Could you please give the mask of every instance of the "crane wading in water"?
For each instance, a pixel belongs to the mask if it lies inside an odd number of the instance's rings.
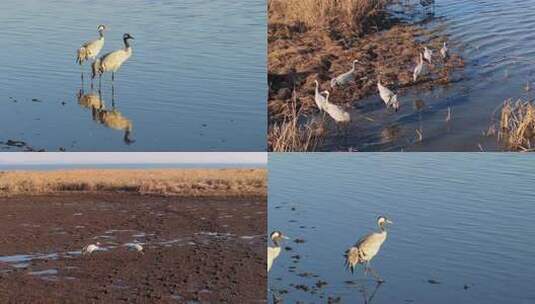
[[[270,237],[274,245],[274,247],[268,247],[267,250],[267,271],[269,272],[275,259],[280,255],[281,249],[281,243],[283,239],[289,239],[288,237],[282,234],[283,233],[279,231],[275,231],[271,233]]]
[[[101,24],[96,28],[99,34],[99,38],[86,42],[77,50],[77,56],[76,61],[81,67],[84,62],[88,60],[97,58],[98,55],[102,49],[105,41],[104,36],[104,31],[107,29],[106,26]],[[83,69],[82,71],[81,77],[83,82]]]
[[[393,224],[390,220],[383,216],[379,216],[377,220],[377,224],[379,228],[379,232],[370,233],[362,238],[353,246],[346,251],[345,256],[346,260],[345,263],[347,268],[353,273],[356,267],[360,264],[364,264],[365,269],[364,270],[365,273],[370,272],[379,283],[383,283],[384,281],[369,265],[372,259],[376,256],[387,237],[386,224]]]
[[[397,95],[392,92],[391,90],[386,87],[382,85],[381,81],[379,80],[377,84],[378,89],[380,97],[384,102],[388,109],[389,108],[393,108],[396,112],[399,110],[400,104],[397,98]]]
[[[127,60],[131,57],[132,53],[132,48],[128,40],[135,39],[128,33],[124,33],[123,38],[124,48],[108,53],[104,55],[99,59],[95,60],[92,66],[92,79],[99,75],[99,77],[106,72],[112,72],[112,83],[114,80],[114,75]]]

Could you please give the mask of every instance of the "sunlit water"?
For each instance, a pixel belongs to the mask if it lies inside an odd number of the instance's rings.
[[[533,202],[533,191],[535,158],[520,155],[474,154],[429,154],[391,155],[381,154],[367,155],[329,154],[287,155],[275,154],[270,156],[269,197],[269,231],[279,229],[294,239],[304,239],[304,244],[287,241],[282,245],[291,247],[292,251],[283,251],[269,274],[269,286],[277,292],[286,289],[290,293],[281,295],[285,303],[295,303],[296,299],[308,303],[327,303],[327,297],[341,297],[342,303],[364,303],[364,290],[368,298],[372,296],[376,285],[371,276],[364,276],[361,267],[354,276],[344,269],[344,251],[366,233],[377,230],[376,219],[378,215],[387,215],[394,223],[390,228],[387,240],[371,265],[387,281],[378,288],[370,303],[535,303],[535,292],[531,285],[535,279],[535,206]],[[311,288],[320,280],[328,282],[324,288],[315,290],[315,294],[297,289],[290,284],[303,284]],[[291,257],[299,254],[300,260]]]
[[[401,111],[394,114],[386,112],[378,95],[356,102],[351,113],[353,122],[346,138],[338,134],[327,140],[321,150],[398,151],[455,151],[504,150],[503,146],[497,143],[495,136],[484,136],[496,115],[495,112],[506,99],[523,97],[532,100],[535,91],[526,92],[524,88],[529,81],[531,88],[535,88],[535,33],[532,28],[535,17],[535,0],[515,0],[507,1],[493,0],[465,1],[442,0],[436,1],[434,18],[423,24],[426,29],[440,29],[437,33],[448,38],[451,51],[461,55],[466,64],[460,75],[453,79],[462,80],[445,87],[440,87],[432,91],[415,88],[400,94]],[[423,100],[426,106],[420,113],[413,108],[414,100]],[[445,123],[448,108],[452,108],[452,121]],[[416,128],[423,132],[423,141],[419,141]],[[414,20],[422,20],[422,13],[413,15]],[[411,0],[412,4],[419,1]],[[375,121],[370,123],[369,118]]]
[[[50,151],[65,150],[104,151],[135,150],[150,151],[192,151],[227,150],[238,151],[265,150],[266,118],[266,1],[165,1],[123,0],[113,1],[53,0],[49,1],[29,0],[1,0],[0,5],[0,69],[2,76],[0,80],[0,150],[44,149]],[[102,23],[108,25],[105,45],[101,55],[123,47],[122,35],[127,32],[132,34],[133,55],[116,75],[114,105],[123,122],[119,127],[99,121],[90,110],[79,105],[77,97],[81,89],[80,68],[75,62],[76,51],[83,42],[97,38],[97,25]],[[111,75],[106,75],[102,82],[102,99],[105,110],[112,111]],[[84,94],[91,93],[88,76],[90,69],[86,64]],[[124,141],[125,130],[130,123],[131,133],[128,140]],[[24,147],[18,147],[8,140],[25,142]]]

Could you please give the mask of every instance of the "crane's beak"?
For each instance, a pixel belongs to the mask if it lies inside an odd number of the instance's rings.
[[[391,224],[393,224],[393,222],[387,219],[386,222],[386,223]]]
[[[291,239],[287,236],[284,235],[280,236],[284,239],[290,240],[288,239]]]

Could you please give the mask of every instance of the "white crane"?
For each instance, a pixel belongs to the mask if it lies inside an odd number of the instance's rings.
[[[424,65],[423,55],[421,52],[419,55],[419,59],[418,63],[415,68],[413,74],[413,82],[416,82],[418,77],[423,73]]]
[[[326,102],[325,98],[319,91],[319,84],[317,80],[315,80],[315,98],[314,96],[315,103],[318,108],[320,112],[324,110],[325,102]]]
[[[381,81],[379,80],[377,85],[381,99],[383,100],[387,107],[388,108],[392,108],[397,112],[399,109],[400,105],[398,100],[397,99],[397,95],[395,94],[389,89],[381,84]]]
[[[447,42],[443,42],[443,46],[440,51],[442,58],[445,59],[447,58],[449,54],[448,55],[449,50],[447,44]]]
[[[334,87],[338,85],[341,86],[345,85],[349,82],[354,80],[355,65],[358,63],[358,60],[354,60],[352,64],[352,69],[332,79],[331,80],[331,88],[336,88]]]
[[[432,62],[433,51],[426,46],[424,46],[424,51],[423,56],[426,61],[431,64]]]
[[[134,39],[130,34],[126,33],[123,36],[124,48],[111,52],[105,55],[98,59],[94,62],[92,67],[93,73],[92,77],[94,78],[97,74],[100,76],[106,72],[112,72],[112,81],[114,81],[114,75],[124,63],[131,57],[132,53],[132,48],[129,42],[130,39]]]
[[[101,245],[100,242],[96,242],[95,244],[90,244],[82,248],[82,252],[81,250],[82,255],[85,255],[90,254],[95,251],[100,250],[100,248],[99,246]]]
[[[267,250],[267,271],[269,272],[275,259],[280,255],[281,249],[281,241],[284,239],[289,239],[288,237],[282,234],[283,233],[279,231],[275,231],[271,233],[270,237],[274,245],[274,247],[268,247]]]
[[[101,24],[96,28],[99,34],[99,38],[91,41],[85,42],[77,51],[77,57],[76,62],[81,65],[86,61],[90,59],[95,59],[98,55],[102,49],[104,45],[104,31],[106,30],[106,26]]]
[[[365,264],[365,273],[371,272],[378,282],[380,283],[384,282],[369,265],[371,260],[376,256],[387,237],[386,224],[393,224],[390,220],[383,216],[379,216],[377,220],[377,224],[379,228],[379,232],[370,233],[362,238],[353,246],[347,250],[345,255],[346,259],[346,266],[353,274],[356,267],[360,264]]]
[[[324,111],[328,113],[330,117],[338,123],[346,123],[350,122],[350,114],[346,111],[344,110],[340,107],[334,104],[329,102],[329,98],[330,94],[327,90],[321,93],[325,94],[325,98]]]

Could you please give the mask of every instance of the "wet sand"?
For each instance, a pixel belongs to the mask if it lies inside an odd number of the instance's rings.
[[[265,302],[266,296],[265,250],[266,238],[266,198],[253,196],[242,198],[179,198],[120,193],[70,193],[58,195],[18,196],[0,199],[0,303],[129,303],[244,303]],[[105,250],[84,256],[80,255],[81,247],[99,241]],[[124,243],[142,242],[145,254],[128,251]]]

